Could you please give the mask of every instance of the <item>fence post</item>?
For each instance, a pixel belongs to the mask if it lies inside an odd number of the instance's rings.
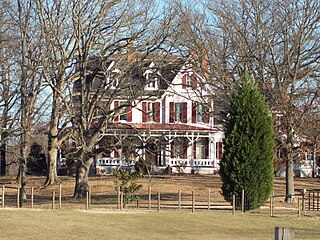
[[[181,209],[181,190],[178,190],[178,209]]]
[[[313,192],[312,197],[313,195],[312,200],[312,206],[313,204],[312,209],[314,212],[315,208],[315,192]]]
[[[192,194],[192,213],[196,212],[195,211],[195,192],[193,189]]]
[[[86,191],[86,210],[90,209],[89,208],[89,191]]]
[[[319,192],[317,192],[317,211],[319,211]]]
[[[308,209],[310,212],[311,208],[311,192],[309,191],[308,197],[309,195],[308,202]]]
[[[20,189],[18,186],[17,191],[17,208],[21,207],[20,206]]]
[[[5,187],[3,184],[2,189],[2,208],[6,207],[5,206]]]
[[[208,192],[208,211],[210,211],[211,203],[211,191],[209,187]]]
[[[157,211],[160,212],[160,192],[158,192],[158,198],[157,207]]]
[[[123,210],[123,204],[124,206],[123,199],[123,195],[124,197],[123,192],[121,192],[120,195],[120,210]]]
[[[298,217],[301,217],[301,207],[300,204],[301,206],[300,199],[301,198],[298,198]]]
[[[91,208],[91,199],[92,189],[90,184],[89,186],[89,194],[88,198],[89,196],[88,201],[88,207]]]
[[[61,210],[62,206],[62,185],[60,182],[59,187],[59,207]]]
[[[272,191],[272,193],[270,197],[270,216],[273,217],[274,217],[274,191]]]
[[[56,208],[55,207],[55,191],[52,191],[52,209]]]
[[[302,200],[302,212],[306,211],[305,210],[305,201],[306,189],[303,189],[303,190],[302,194],[303,192]]]
[[[234,193],[232,197],[233,197],[232,210],[232,214],[235,215],[235,206],[236,208],[235,204],[236,206],[235,201],[235,196]]]
[[[148,209],[151,209],[151,186],[149,183],[148,190]]]
[[[31,208],[35,207],[34,206],[34,187],[31,187]]]
[[[294,238],[294,232],[292,228],[275,227],[275,240],[293,240]]]
[[[245,200],[245,192],[246,191],[242,190],[241,203],[241,211],[243,214],[245,210],[244,206]]]
[[[117,191],[118,195],[117,208],[120,209],[121,208],[120,205],[121,205],[120,202],[120,193],[121,195],[120,190],[120,186],[118,186]]]

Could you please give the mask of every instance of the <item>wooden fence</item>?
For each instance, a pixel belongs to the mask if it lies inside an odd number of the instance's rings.
[[[10,207],[38,208],[55,209],[67,208],[102,209],[117,209],[122,210],[125,208],[136,208],[154,210],[160,211],[162,209],[190,209],[193,213],[197,210],[229,210],[234,214],[237,212],[244,212],[250,209],[250,199],[244,192],[239,196],[232,196],[226,201],[217,200],[212,198],[211,189],[207,189],[206,192],[194,191],[184,192],[179,190],[175,193],[167,193],[153,192],[151,186],[149,186],[147,193],[139,193],[130,197],[131,201],[126,204],[126,197],[124,193],[120,192],[119,188],[117,192],[105,193],[94,193],[90,186],[85,199],[77,200],[70,195],[63,195],[63,186],[61,183],[58,188],[49,195],[43,195],[39,190],[32,187],[27,189],[27,200],[20,199],[20,193],[18,187],[0,186],[1,196],[1,208]],[[320,211],[320,190],[300,190],[301,194],[296,195],[296,207],[299,217],[306,211]],[[284,195],[275,196],[272,192],[269,202],[264,206],[270,208],[270,215],[275,217],[276,213],[275,199],[280,197],[284,199]]]

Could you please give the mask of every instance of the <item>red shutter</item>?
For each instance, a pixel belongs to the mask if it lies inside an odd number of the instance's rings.
[[[120,157],[119,150],[118,149],[114,149],[114,157],[116,158]]]
[[[182,77],[182,88],[185,89],[186,87],[186,75],[185,73]]]
[[[197,88],[197,78],[196,74],[192,74],[192,81],[191,85],[192,83],[192,88],[195,89]]]
[[[182,121],[183,123],[187,123],[187,103],[185,102],[183,103],[182,104]]]
[[[196,159],[197,158],[196,147],[197,146],[196,143],[197,145],[196,141],[194,141],[193,148],[193,158]]]
[[[147,122],[147,103],[146,102],[142,102],[142,122]]]
[[[187,153],[188,143],[186,139],[183,139],[183,153],[184,159],[187,159]]]
[[[117,109],[119,106],[119,101],[114,101],[114,109]],[[115,122],[118,122],[119,120],[119,115],[116,115],[114,119]]]
[[[192,102],[192,123],[196,123],[196,114],[197,116],[196,111],[197,103],[196,102]]]
[[[174,104],[175,103],[171,102],[169,104],[169,123],[174,123]]]
[[[209,159],[209,142],[210,144],[209,138],[204,138],[204,159]]]
[[[132,108],[133,107],[129,106],[127,108],[127,120],[128,122],[132,122]]]
[[[160,121],[160,102],[156,102],[155,105],[155,122],[159,123]]]
[[[218,159],[222,159],[222,151],[223,147],[222,142],[218,142]]]

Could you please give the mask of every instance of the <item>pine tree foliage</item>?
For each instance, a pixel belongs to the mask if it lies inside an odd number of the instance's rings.
[[[240,197],[243,189],[250,204],[249,208],[254,209],[259,207],[265,203],[272,190],[273,184],[273,171],[274,149],[275,138],[272,125],[272,118],[265,100],[259,91],[257,87],[248,76],[245,76],[238,90],[233,96],[231,102],[228,116],[225,127],[224,154],[220,164],[220,174],[222,178],[222,192],[225,198],[229,199],[230,195],[234,194]]]

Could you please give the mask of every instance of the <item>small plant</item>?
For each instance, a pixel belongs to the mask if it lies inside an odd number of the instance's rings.
[[[123,192],[124,196],[124,205],[126,205],[137,198],[133,195],[140,190],[142,186],[136,182],[138,179],[142,177],[142,173],[132,172],[130,172],[126,170],[120,169],[118,169],[113,171],[113,175],[117,178],[114,182],[115,188],[117,191],[120,186],[120,192]]]

